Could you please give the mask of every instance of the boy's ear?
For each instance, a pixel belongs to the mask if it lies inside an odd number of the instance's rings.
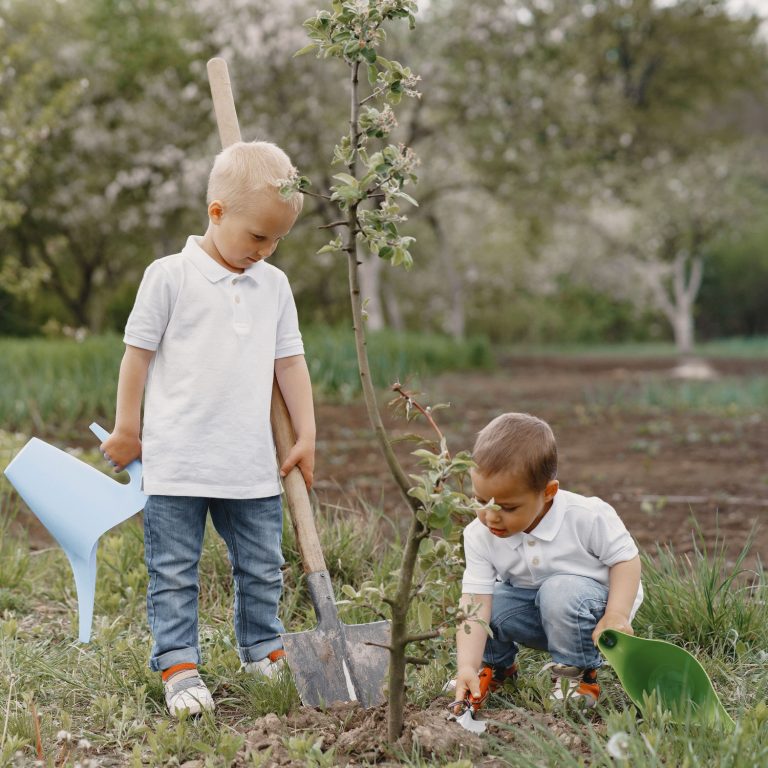
[[[215,223],[219,222],[223,214],[223,206],[222,202],[216,199],[210,202],[208,206],[208,214],[210,219]]]
[[[559,489],[559,481],[555,479],[548,482],[545,488],[544,495],[545,501],[551,501],[554,497]]]

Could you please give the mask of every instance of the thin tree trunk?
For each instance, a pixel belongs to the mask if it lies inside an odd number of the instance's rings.
[[[367,412],[376,436],[391,473],[399,487],[410,509],[415,512],[418,507],[416,500],[409,496],[410,483],[395,455],[385,430],[378,407],[375,390],[371,377],[366,344],[359,271],[360,262],[357,239],[358,227],[357,211],[358,203],[349,206],[347,222],[348,226],[347,240],[343,249],[348,255],[349,288],[350,292],[357,357],[363,394]],[[359,139],[359,124],[358,79],[359,61],[352,65],[350,136],[353,146],[357,146]],[[350,175],[357,176],[357,160],[355,155],[348,167]]]
[[[388,736],[389,743],[394,743],[401,736],[404,720],[406,656],[407,635],[407,614],[411,599],[411,592],[416,561],[421,541],[427,535],[424,526],[414,514],[408,532],[400,572],[397,594],[391,606],[392,612],[391,638],[390,645]]]
[[[407,617],[415,565],[421,539],[425,534],[425,528],[416,516],[419,505],[416,499],[408,495],[410,484],[408,478],[396,457],[383,425],[369,368],[366,345],[360,282],[360,261],[357,242],[358,224],[357,211],[359,202],[349,206],[347,240],[343,249],[348,255],[349,284],[358,364],[365,403],[369,418],[391,473],[398,485],[413,515],[405,545],[398,586],[397,596],[391,604],[392,617],[391,628],[388,730],[390,741],[394,742],[401,734],[403,722],[405,694],[404,690],[407,640]],[[358,87],[359,61],[352,64],[351,81],[350,139],[356,148],[359,140],[359,110]],[[357,160],[356,153],[348,167],[350,175],[357,177]]]

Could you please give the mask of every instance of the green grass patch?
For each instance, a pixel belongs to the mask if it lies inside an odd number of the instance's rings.
[[[69,339],[28,339],[0,338],[0,422],[5,430],[56,436],[61,439],[72,437],[94,419],[109,424],[113,422],[119,369],[124,347],[121,339],[117,334],[87,338],[82,343]],[[481,338],[458,341],[439,335],[382,332],[369,334],[368,352],[374,383],[384,388],[394,381],[452,370],[490,367],[494,364],[489,343]],[[352,330],[309,328],[304,331],[306,352],[316,397],[350,399],[358,396],[360,388]]]
[[[678,356],[675,346],[672,342],[628,342],[603,344],[591,343],[579,343],[557,344],[546,343],[505,345],[502,349],[505,356],[555,356],[588,357],[667,358],[674,359]],[[768,353],[768,336],[717,339],[696,344],[694,348],[694,355],[706,358],[764,358]]]
[[[489,369],[493,367],[494,361],[489,342],[483,336],[460,341],[438,334],[408,333],[397,334],[384,331],[368,333],[367,338],[367,350],[373,382],[378,387],[386,387],[398,380],[402,382],[409,378],[434,374],[450,370]],[[360,389],[354,338],[351,330],[310,328],[304,332],[305,345],[313,386],[321,393],[348,399],[356,397]]]
[[[644,378],[618,383],[596,383],[585,387],[583,399],[587,408],[601,410],[609,408],[624,410],[641,410],[659,413],[671,411],[693,411],[716,412],[728,415],[735,415],[768,409],[768,376],[754,375],[741,377],[725,376],[713,380],[703,381],[675,380],[665,376],[650,375]]]

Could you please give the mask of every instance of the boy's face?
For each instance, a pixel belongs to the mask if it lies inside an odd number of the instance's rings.
[[[558,480],[551,480],[543,491],[532,491],[521,477],[514,473],[499,473],[488,476],[482,474],[476,469],[471,469],[471,477],[475,496],[480,503],[487,504],[492,500],[500,509],[483,508],[477,511],[478,520],[495,536],[503,538],[522,532],[531,532],[550,508],[559,486]]]
[[[290,207],[276,195],[264,193],[254,198],[249,209],[242,212],[229,212],[220,201],[215,200],[210,203],[208,209],[210,223],[209,230],[203,241],[203,247],[217,262],[231,271],[241,273],[251,265],[272,255],[281,239],[285,237],[294,225],[297,215]]]

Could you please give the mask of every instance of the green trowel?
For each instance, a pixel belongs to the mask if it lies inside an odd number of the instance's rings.
[[[642,710],[645,697],[654,694],[663,707],[671,713],[674,722],[684,722],[689,718],[706,725],[721,725],[727,729],[734,728],[734,722],[723,707],[704,668],[690,653],[677,646],[662,640],[638,638],[615,630],[606,630],[599,636],[598,648],[609,661],[626,693],[637,707]]]

